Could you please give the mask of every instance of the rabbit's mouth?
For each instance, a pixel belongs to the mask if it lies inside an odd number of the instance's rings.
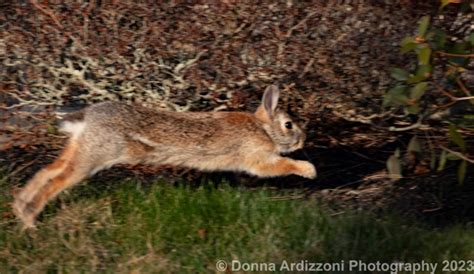
[[[295,140],[291,146],[293,151],[304,148],[303,147],[304,145],[305,136],[306,137],[304,133],[298,132],[296,132],[294,138]]]
[[[300,138],[299,140],[298,138],[297,142],[296,140],[292,146],[293,151],[298,150],[303,148],[304,140]]]
[[[279,150],[280,154],[288,154],[302,148],[303,146],[303,142],[302,140],[298,140],[292,143],[282,144],[279,145]]]

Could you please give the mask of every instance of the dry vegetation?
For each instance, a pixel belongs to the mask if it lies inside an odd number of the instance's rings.
[[[468,211],[474,205],[452,199],[473,186],[458,187],[450,169],[439,175],[414,169],[407,175],[413,179],[393,184],[384,174],[385,162],[395,148],[407,146],[411,133],[395,133],[388,130],[397,116],[382,109],[383,94],[395,83],[389,76],[389,67],[403,67],[406,63],[399,51],[399,44],[403,37],[413,34],[420,16],[437,13],[438,3],[419,4],[426,1],[355,1],[284,1],[255,6],[254,2],[222,1],[216,4],[166,2],[161,4],[135,3],[127,1],[96,1],[53,4],[32,0],[28,1],[10,1],[0,4],[0,80],[1,131],[0,136],[0,164],[5,167],[14,183],[23,181],[38,167],[51,159],[63,142],[63,137],[56,133],[53,111],[66,110],[105,100],[123,100],[175,111],[198,110],[253,110],[266,85],[275,83],[283,87],[283,104],[306,125],[308,136],[307,149],[298,156],[310,158],[319,168],[321,176],[316,182],[299,181],[295,178],[270,183],[285,187],[312,186],[308,192],[324,199],[367,208],[397,205],[404,211],[415,209],[416,214],[428,215],[434,212],[442,216],[463,207]],[[434,24],[449,26],[458,18],[448,10],[443,19],[437,19]],[[441,188],[454,188],[452,195],[434,195]],[[141,176],[148,168],[131,170],[135,176]],[[192,179],[203,174],[187,173]],[[174,170],[164,174],[181,175]],[[315,190],[339,187],[325,192]],[[457,30],[454,26],[451,33],[456,34]],[[411,202],[406,206],[405,198]]]

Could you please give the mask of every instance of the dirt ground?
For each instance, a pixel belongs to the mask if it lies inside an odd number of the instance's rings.
[[[307,196],[321,199],[336,210],[344,210],[348,208],[381,212],[392,209],[439,226],[456,221],[467,222],[474,220],[472,169],[463,187],[457,183],[455,165],[440,173],[432,171],[408,172],[405,179],[394,182],[385,173],[386,161],[396,148],[405,148],[414,132],[395,133],[388,130],[394,116],[383,114],[382,103],[383,95],[394,82],[389,75],[389,68],[406,66],[398,45],[402,38],[415,32],[418,19],[424,15],[434,15],[434,24],[447,25],[457,16],[447,11],[443,17],[436,17],[439,4],[420,4],[427,1],[347,1],[290,1],[257,4],[253,2],[222,1],[217,4],[171,2],[166,4],[91,1],[81,4],[74,2],[55,5],[34,1],[13,1],[0,4],[1,45],[0,96],[1,114],[0,161],[13,185],[23,182],[41,166],[53,159],[64,142],[64,137],[57,133],[55,111],[66,111],[104,100],[121,100],[174,111],[255,110],[265,86],[277,83],[283,91],[282,105],[305,126],[308,138],[304,151],[296,152],[293,157],[311,160],[319,170],[319,177],[313,181],[292,177],[267,180],[259,180],[244,175],[212,174],[168,168],[135,167],[126,170],[114,169],[100,174],[101,178],[130,176],[149,180],[162,176],[172,181],[184,178],[192,181],[224,179],[253,187],[265,184],[282,188],[305,187]]]

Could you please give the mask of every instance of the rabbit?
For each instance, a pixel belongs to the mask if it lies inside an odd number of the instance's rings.
[[[245,172],[260,177],[273,177],[293,174],[312,179],[316,178],[316,170],[311,162],[291,159],[279,155],[302,148],[305,137],[304,132],[290,118],[287,114],[277,108],[280,91],[277,86],[273,85],[266,88],[260,105],[255,113],[239,112],[176,112],[160,111],[140,106],[110,101],[92,105],[65,117],[60,129],[70,135],[67,144],[56,160],[36,173],[15,197],[13,204],[13,212],[24,224],[26,228],[35,227],[35,219],[48,201],[56,197],[59,193],[102,170],[117,164],[140,164],[171,165],[197,169],[205,171],[228,171]]]

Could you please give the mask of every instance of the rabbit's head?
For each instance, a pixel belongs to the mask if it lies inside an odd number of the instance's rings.
[[[301,128],[295,123],[292,120],[288,114],[282,111],[277,108],[280,91],[277,86],[273,85],[267,87],[262,98],[262,101],[254,115],[263,123],[263,128],[272,140],[279,153],[286,153],[294,151],[303,147],[303,144],[305,139],[305,135]]]

